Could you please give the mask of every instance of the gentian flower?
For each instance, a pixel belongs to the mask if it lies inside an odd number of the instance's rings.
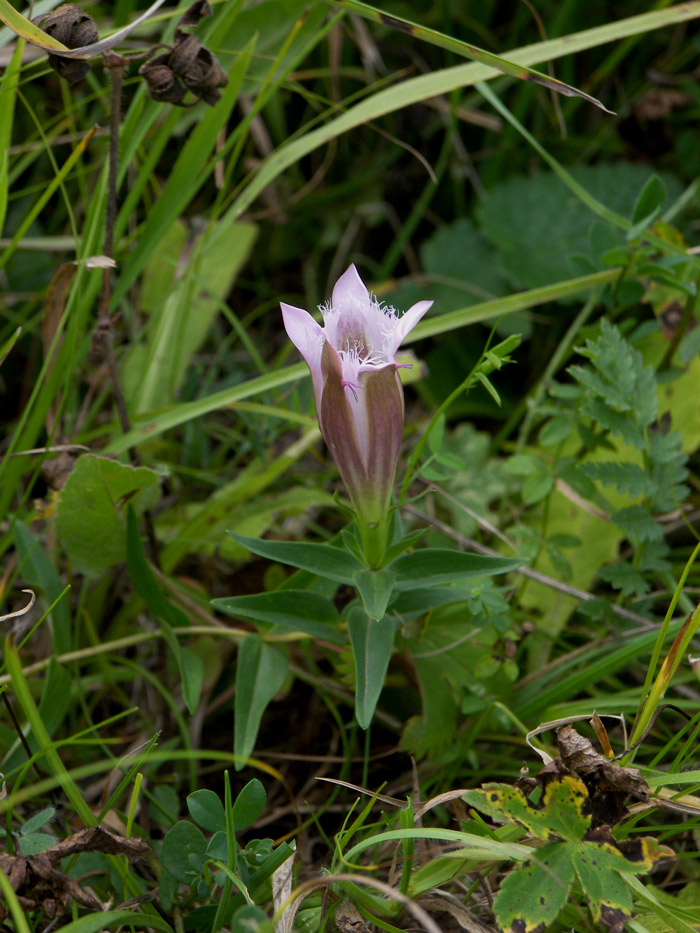
[[[321,307],[323,327],[306,311],[281,302],[285,329],[307,364],[311,373],[318,421],[324,439],[338,467],[361,526],[386,525],[404,425],[404,401],[396,357],[400,343],[432,305],[432,301],[420,301],[400,317],[393,308],[384,306],[368,291],[352,264],[335,284],[330,303]]]

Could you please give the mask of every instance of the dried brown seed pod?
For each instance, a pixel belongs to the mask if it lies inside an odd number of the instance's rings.
[[[143,76],[147,82],[149,95],[156,101],[180,105],[187,92],[186,88],[174,73],[168,64],[170,53],[154,57],[142,65],[139,70],[139,74]]]
[[[195,27],[202,17],[212,15],[211,9],[206,0],[195,0],[180,20],[169,52],[157,56],[140,67],[139,72],[147,81],[150,96],[155,99],[181,105],[187,89],[191,91],[212,107],[221,97],[219,89],[228,83],[228,78],[215,56],[194,36],[184,31],[184,27]]]
[[[98,31],[93,19],[75,4],[64,4],[48,14],[36,18],[33,22],[49,35],[70,49],[80,48],[98,41],[99,37]],[[82,60],[71,59],[49,54],[47,63],[72,86],[84,78],[90,69],[89,63]]]

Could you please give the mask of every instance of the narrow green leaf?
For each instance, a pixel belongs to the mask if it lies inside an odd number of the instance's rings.
[[[20,560],[19,570],[23,580],[43,598],[47,605],[55,604],[51,613],[54,654],[62,654],[72,649],[72,628],[69,601],[63,598],[56,602],[63,591],[61,577],[40,543],[26,526],[18,518],[12,526],[12,532],[16,549]]]
[[[396,575],[397,581],[395,587],[397,591],[405,591],[422,587],[426,580],[436,583],[459,582],[471,577],[482,576],[490,576],[506,573],[519,567],[524,563],[521,558],[498,558],[460,552],[439,548],[433,549],[421,549],[402,556],[389,565],[389,569]]]
[[[360,561],[346,550],[327,544],[319,544],[307,542],[286,542],[270,541],[245,536],[229,531],[230,536],[248,550],[257,555],[275,561],[309,571],[332,580],[352,585],[356,573],[366,568]]]
[[[333,603],[322,595],[305,590],[290,590],[280,590],[247,596],[228,597],[212,600],[212,605],[217,609],[229,615],[272,624],[289,631],[303,632],[313,637],[322,638],[335,644],[344,644],[346,640],[338,630],[339,617]]]
[[[393,650],[395,633],[394,623],[387,620],[382,622],[372,621],[359,607],[349,613],[348,626],[355,666],[356,690],[355,712],[358,723],[364,729],[369,728],[384,683],[384,679]]]
[[[250,635],[243,640],[238,651],[234,708],[234,752],[239,759],[235,766],[238,771],[244,766],[254,747],[263,713],[271,700],[281,687],[287,674],[288,667],[286,658],[279,650],[265,643],[256,635]]]
[[[0,256],[0,270],[4,267],[14,253],[18,245],[47,203],[65,179],[87,148],[97,129],[96,125],[86,134],[66,160],[60,170],[42,189],[40,196],[24,216],[9,244]]]
[[[17,11],[8,0],[0,0],[0,19],[17,35],[46,50],[57,50],[68,51],[67,46],[50,36]]]
[[[8,192],[8,185],[9,149],[11,141],[14,116],[14,110],[18,87],[24,48],[24,42],[20,40],[9,64],[5,71],[0,88],[0,235],[2,235],[7,206]],[[0,363],[3,358],[0,353]]]
[[[599,100],[563,82],[488,52],[482,49],[427,27],[421,26],[403,18],[388,14],[358,0],[329,0],[333,5],[348,9],[367,18],[399,30],[490,67],[518,79],[536,83],[569,97],[576,97],[586,100],[607,113],[611,113]]]
[[[214,169],[216,160],[211,158],[220,132],[227,123],[247,72],[255,41],[254,36],[237,56],[228,74],[228,83],[219,102],[200,118],[178,157],[165,185],[148,217],[139,239],[139,247],[123,270],[113,297],[112,306],[118,306],[155,251],[161,238],[175,219],[180,216],[186,206]],[[229,218],[224,218],[223,223],[227,223]]]
[[[144,913],[122,909],[116,909],[109,911],[92,913],[61,927],[64,933],[98,933],[105,929],[127,926],[131,926],[135,928],[150,928],[167,933],[173,933],[173,929],[167,921],[155,913],[149,913],[146,917]]]
[[[79,817],[86,827],[95,825],[96,820],[81,791],[67,770],[60,755],[52,743],[41,716],[32,695],[31,690],[24,674],[16,647],[12,638],[8,637],[5,641],[5,661],[17,702],[23,714],[29,722],[33,736],[44,756],[46,763]]]
[[[160,620],[163,633],[177,663],[182,683],[183,698],[189,712],[193,714],[198,706],[203,678],[203,663],[201,658],[188,649],[181,648],[177,636],[171,627],[185,627],[189,625],[189,620],[185,613],[166,598],[148,565],[141,540],[135,511],[129,505],[127,519],[127,564],[131,580],[136,590],[153,614]]]
[[[385,615],[387,606],[391,598],[396,578],[395,574],[387,570],[372,571],[362,570],[355,575],[354,584],[360,596],[366,613],[373,621],[380,621]]]

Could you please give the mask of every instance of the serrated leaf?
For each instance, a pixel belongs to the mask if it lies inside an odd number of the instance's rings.
[[[555,843],[543,846],[537,851],[537,855],[511,870],[502,881],[499,893],[494,902],[494,910],[500,928],[511,933],[539,933],[556,918],[566,902],[570,888],[575,876],[574,868],[568,850],[568,844]]]
[[[648,475],[639,465],[632,463],[624,463],[609,461],[599,461],[580,464],[577,468],[589,478],[600,482],[605,486],[615,486],[620,493],[624,493],[636,498],[640,497],[649,493],[653,485]]]
[[[67,552],[77,570],[92,578],[98,576],[111,566],[124,560],[126,556],[126,505],[131,504],[138,513],[153,506],[159,498],[159,478],[157,472],[144,467],[135,468],[104,457],[84,455],[78,459],[59,496],[55,526]]]
[[[611,515],[612,521],[619,526],[633,543],[640,543],[644,541],[653,541],[661,539],[663,535],[660,525],[644,507],[635,505],[617,511]]]
[[[286,658],[278,649],[266,644],[256,635],[249,635],[242,641],[238,651],[236,674],[236,690],[234,704],[234,752],[239,759],[236,764],[236,771],[244,767],[254,747],[263,713],[270,701],[282,686],[287,673],[288,667]]]
[[[322,595],[306,590],[286,589],[246,596],[226,597],[212,600],[212,606],[228,615],[258,621],[277,626],[288,631],[297,631],[338,644],[345,644],[346,638],[338,631],[339,619],[338,614],[332,602]]]
[[[650,590],[651,586],[637,569],[626,561],[606,567],[600,568],[598,572],[600,578],[611,584],[615,589],[620,590],[625,596],[642,596]]]
[[[365,569],[361,561],[346,550],[327,544],[319,544],[307,542],[288,542],[270,541],[245,536],[229,531],[229,535],[245,548],[255,554],[277,562],[290,565],[348,585],[352,585],[355,574]]]

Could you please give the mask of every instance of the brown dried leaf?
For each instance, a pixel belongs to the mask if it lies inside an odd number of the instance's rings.
[[[58,917],[64,913],[72,900],[93,910],[102,910],[106,908],[93,895],[83,890],[76,881],[55,867],[62,859],[81,852],[92,851],[110,855],[124,855],[132,862],[148,854],[149,847],[143,840],[127,838],[110,833],[100,827],[88,827],[49,847],[42,852],[31,856],[14,856],[7,853],[0,854],[0,867],[7,877],[20,902],[25,909],[41,909],[48,918]]]
[[[649,788],[638,769],[622,766],[598,753],[589,740],[582,736],[570,725],[565,725],[556,730],[558,745],[562,762],[564,766],[579,775],[584,781],[588,790],[592,811],[592,822],[594,826],[619,822],[629,812],[623,801],[630,796],[645,802],[649,797]]]

